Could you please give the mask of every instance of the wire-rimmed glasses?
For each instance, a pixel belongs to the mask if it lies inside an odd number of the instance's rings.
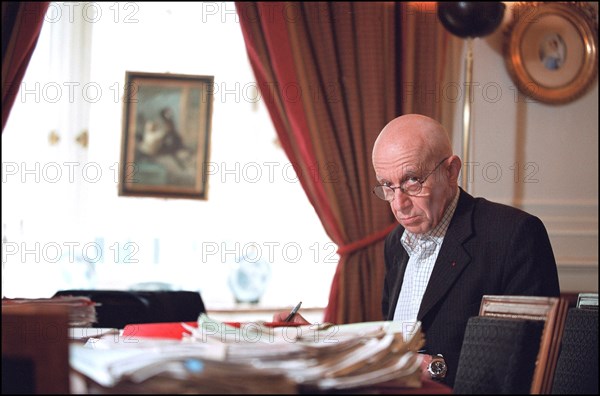
[[[372,190],[375,195],[379,198],[386,201],[393,201],[396,189],[400,189],[405,194],[412,196],[416,196],[421,192],[422,188],[428,177],[436,171],[440,165],[446,161],[450,157],[446,157],[435,166],[433,170],[424,177],[420,178],[415,177],[411,177],[402,182],[399,186],[393,187],[385,184],[376,186]]]

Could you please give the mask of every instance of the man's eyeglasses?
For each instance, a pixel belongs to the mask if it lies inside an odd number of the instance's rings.
[[[403,182],[398,187],[394,187],[387,185],[378,185],[372,190],[375,195],[379,198],[386,201],[393,201],[395,194],[395,190],[399,189],[405,194],[412,196],[416,196],[421,192],[423,185],[426,181],[428,177],[436,171],[440,165],[446,161],[450,157],[446,157],[435,166],[436,167],[423,178],[411,177],[407,179]]]

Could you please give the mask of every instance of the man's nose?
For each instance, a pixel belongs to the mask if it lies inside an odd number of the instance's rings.
[[[400,188],[399,188],[394,191],[394,199],[391,201],[392,207],[395,211],[404,209],[408,207],[412,204],[411,197],[407,194],[403,192],[402,192]]]

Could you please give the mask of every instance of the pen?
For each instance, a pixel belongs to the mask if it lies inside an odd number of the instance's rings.
[[[289,315],[285,318],[284,322],[289,322],[293,319],[294,315],[298,312],[301,306],[302,302],[300,301],[292,310]]]

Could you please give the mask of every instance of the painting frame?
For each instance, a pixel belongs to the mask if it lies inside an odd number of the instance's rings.
[[[593,8],[587,3],[520,2],[512,6],[513,21],[506,27],[504,42],[504,57],[508,71],[521,93],[541,102],[551,104],[562,104],[570,102],[583,95],[597,76],[597,25]]]
[[[171,198],[181,198],[207,200],[208,184],[208,168],[210,149],[214,83],[214,76],[126,71],[123,104],[123,118],[121,152],[121,160],[119,166],[119,196]]]

